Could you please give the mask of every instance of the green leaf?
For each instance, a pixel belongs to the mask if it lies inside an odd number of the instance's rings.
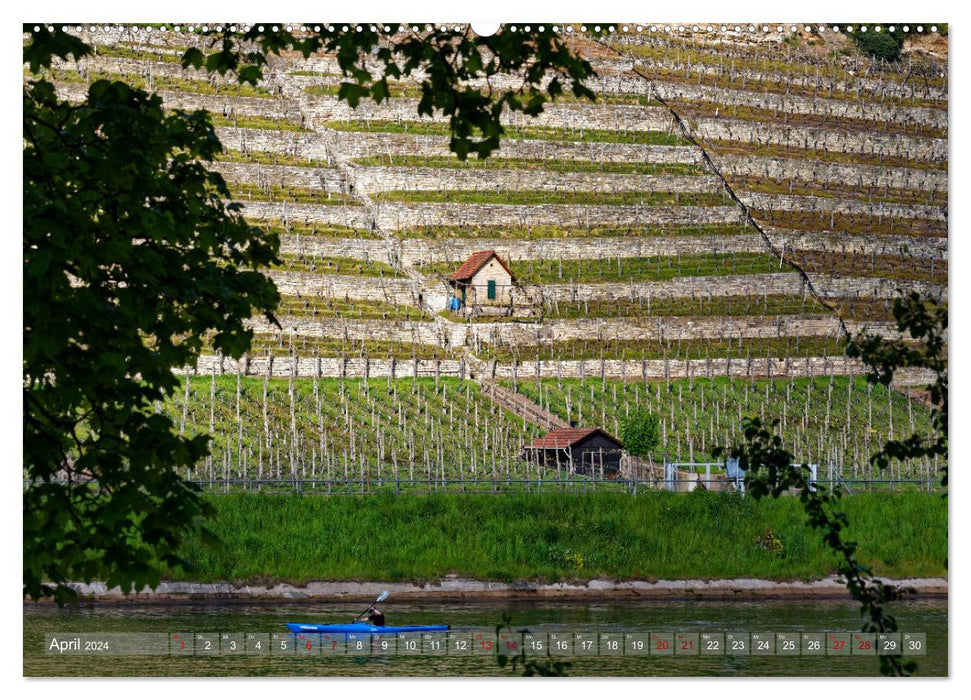
[[[355,83],[341,82],[338,94],[338,99],[345,100],[353,108],[357,107],[361,98],[368,95],[368,90]]]
[[[201,51],[194,47],[190,47],[184,53],[181,60],[181,64],[183,68],[187,68],[191,67],[199,69],[204,65],[205,57]]]

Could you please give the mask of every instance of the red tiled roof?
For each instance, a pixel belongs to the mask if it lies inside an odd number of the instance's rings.
[[[600,433],[614,441],[620,443],[611,436],[598,428],[561,428],[552,430],[526,447],[526,449],[562,449],[570,447],[576,443],[585,439],[595,433]]]
[[[499,263],[512,277],[512,273],[495,252],[494,250],[476,251],[448,278],[453,281],[466,281],[470,279],[494,256]]]

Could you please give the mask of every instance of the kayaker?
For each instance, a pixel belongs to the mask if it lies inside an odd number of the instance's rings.
[[[374,626],[382,627],[385,626],[385,617],[382,612],[373,606],[371,606],[367,612],[367,618],[368,623]]]

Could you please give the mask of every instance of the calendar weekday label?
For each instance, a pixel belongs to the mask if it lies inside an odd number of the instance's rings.
[[[86,633],[46,634],[45,654],[66,656],[153,655],[189,656],[226,655],[320,656],[370,655],[528,656],[582,657],[587,656],[662,656],[685,657],[714,656],[811,656],[842,657],[888,655],[921,656],[927,655],[927,634],[922,632],[887,633],[833,632],[785,632],[695,631],[685,632],[511,631],[468,629],[443,632],[361,633],[256,633],[248,632]]]

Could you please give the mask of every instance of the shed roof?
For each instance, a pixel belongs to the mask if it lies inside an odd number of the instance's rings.
[[[510,277],[514,277],[512,273],[494,250],[487,250],[483,251],[475,251],[449,278],[450,280],[460,282],[468,281],[485,265],[494,257],[499,263],[510,275]]]
[[[552,430],[525,447],[528,449],[563,449],[571,447],[597,433],[620,445],[620,441],[599,428],[560,428]]]

